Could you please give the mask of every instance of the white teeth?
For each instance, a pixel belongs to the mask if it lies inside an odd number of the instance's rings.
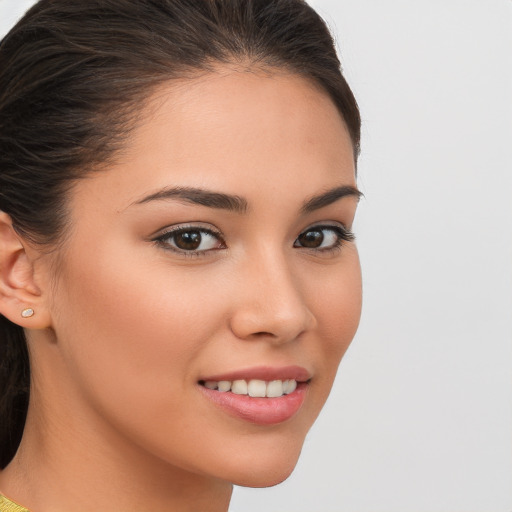
[[[247,395],[248,391],[248,386],[246,381],[244,380],[234,380],[231,386],[231,392],[235,394],[243,395]]]
[[[291,379],[283,382],[283,393],[285,394],[289,394],[296,390],[297,384],[297,382],[295,380]]]
[[[268,383],[266,392],[266,396],[269,397],[279,397],[283,395],[284,394],[283,387],[283,382],[279,380],[275,380]]]
[[[293,379],[287,380],[276,380],[268,382],[256,379],[248,381],[244,380],[226,381],[206,381],[203,383],[206,388],[213,390],[217,390],[221,392],[231,392],[235,394],[262,398],[264,397],[275,398],[292,393],[297,387],[297,381]]]
[[[231,390],[231,382],[229,381],[219,381],[217,386],[219,391],[223,392],[227,392]]]
[[[252,397],[265,397],[266,395],[267,386],[265,382],[266,381],[258,380],[250,380],[248,386],[248,394]]]

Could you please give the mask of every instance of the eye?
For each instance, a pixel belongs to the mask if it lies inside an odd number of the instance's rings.
[[[157,243],[165,248],[178,252],[190,254],[198,254],[213,250],[226,248],[220,234],[205,228],[189,226],[180,226],[169,230],[155,239]]]
[[[294,247],[300,247],[318,250],[326,250],[338,248],[345,242],[352,241],[354,240],[354,235],[347,229],[341,226],[329,225],[331,226],[313,226],[300,234],[294,243]]]

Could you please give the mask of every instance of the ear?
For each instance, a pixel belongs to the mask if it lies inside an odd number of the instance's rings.
[[[42,329],[50,326],[50,318],[45,303],[44,296],[35,280],[35,262],[36,252],[30,248],[14,230],[10,216],[0,210],[0,313],[12,322],[22,327],[32,329]],[[31,308],[35,314],[26,317],[22,316],[22,312]]]

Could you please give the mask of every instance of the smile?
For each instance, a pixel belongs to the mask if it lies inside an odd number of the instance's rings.
[[[257,398],[277,398],[294,392],[297,387],[297,381],[294,379],[266,381],[255,379],[250,380],[239,380],[229,381],[225,380],[217,381],[209,381],[201,382],[202,385],[211,390],[216,390],[220,392],[230,392],[239,395],[246,395]]]
[[[279,368],[265,367],[248,368],[220,375],[211,375],[198,381],[199,389],[207,400],[213,405],[225,413],[240,420],[258,425],[275,425],[291,419],[298,413],[306,398],[312,377],[311,373],[302,367],[293,366]]]

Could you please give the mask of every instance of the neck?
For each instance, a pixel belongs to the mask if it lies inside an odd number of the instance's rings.
[[[21,445],[14,459],[0,475],[0,489],[9,497],[32,510],[58,512],[72,510],[76,512],[88,512],[93,508],[134,512],[143,509],[188,512],[203,510],[210,512],[227,512],[232,491],[232,485],[224,481],[195,473],[158,458],[137,447],[135,443],[110,435],[103,425],[83,425],[70,415],[63,417],[43,417],[34,410],[32,400]]]

